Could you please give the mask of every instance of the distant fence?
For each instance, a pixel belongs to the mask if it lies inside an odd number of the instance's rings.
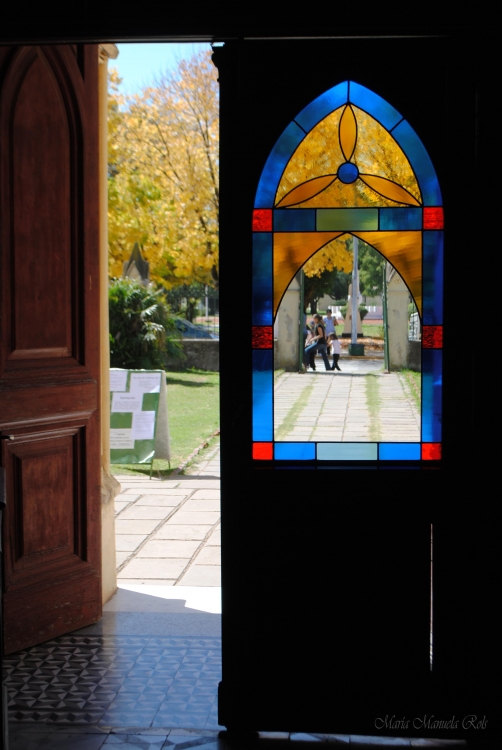
[[[411,341],[421,341],[421,330],[419,314],[417,313],[412,313],[409,320],[408,329],[408,339]]]

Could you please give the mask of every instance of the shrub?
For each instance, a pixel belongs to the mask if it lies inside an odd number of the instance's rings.
[[[109,293],[110,366],[131,369],[164,369],[166,357],[179,359],[183,357],[180,341],[180,335],[174,323],[162,291],[155,291],[151,285],[146,287],[132,279],[113,279],[110,284]]]
[[[361,320],[361,323],[363,321],[365,316],[367,315],[368,311],[365,307],[360,305],[359,307],[359,311]],[[340,308],[341,313],[344,319],[345,319],[348,305],[346,304]]]

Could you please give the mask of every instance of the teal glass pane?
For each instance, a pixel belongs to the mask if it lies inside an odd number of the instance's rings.
[[[305,136],[305,132],[294,122],[291,122],[277,141],[268,158],[261,176],[257,191],[255,203],[255,208],[272,208],[274,204],[277,188],[281,177],[285,167],[293,153]]]
[[[422,208],[380,208],[380,230],[422,230]]]
[[[420,443],[379,443],[379,456],[380,460],[420,460],[421,456],[421,447]]]
[[[316,209],[316,229],[320,231],[341,230],[345,231],[368,230],[378,230],[378,209],[354,208],[348,208],[344,209]]]
[[[350,460],[376,460],[378,457],[378,447],[377,443],[317,443],[317,456],[318,460],[341,460],[345,461]]]
[[[316,213],[315,209],[276,209],[273,213],[274,231],[316,231]]]
[[[273,440],[273,350],[252,350],[252,356],[253,368],[252,383],[253,399],[252,397],[253,409],[253,441],[265,442]]]
[[[442,350],[438,349],[422,349],[422,442],[441,442],[442,436]]]
[[[330,89],[318,97],[301,111],[295,120],[306,132],[310,131],[317,123],[333,111],[347,102],[348,90],[348,82],[346,81]]]
[[[274,458],[278,460],[311,460],[315,459],[315,443],[274,443]]]
[[[413,129],[407,121],[402,121],[391,133],[404,151],[411,164],[417,178],[421,192],[424,206],[442,206],[442,198],[438,180],[433,166],[429,156],[424,146]]]
[[[252,326],[273,325],[273,298],[272,237],[272,233],[261,232],[253,234],[252,282]]]
[[[423,231],[423,325],[443,325],[443,255],[444,235],[442,230]]]
[[[350,80],[349,85],[349,101],[367,112],[380,122],[383,126],[390,130],[403,118],[394,108],[378,95],[365,87]]]

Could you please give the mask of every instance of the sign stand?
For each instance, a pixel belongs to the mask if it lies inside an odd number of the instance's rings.
[[[111,368],[110,373],[110,459],[112,463],[150,465],[150,480],[152,476],[154,458],[164,458],[168,460],[170,468],[170,447],[167,406],[167,393],[165,373],[160,370],[130,370]]]

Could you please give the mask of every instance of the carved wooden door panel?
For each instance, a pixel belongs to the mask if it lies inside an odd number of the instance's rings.
[[[0,431],[13,437],[2,441],[2,461],[7,473],[8,508],[4,514],[4,576],[3,587],[5,651],[9,653],[96,621],[101,613],[100,556],[100,434],[99,429],[98,168],[98,46],[70,45],[66,46],[4,48],[0,52],[0,227],[2,335],[0,370]]]

